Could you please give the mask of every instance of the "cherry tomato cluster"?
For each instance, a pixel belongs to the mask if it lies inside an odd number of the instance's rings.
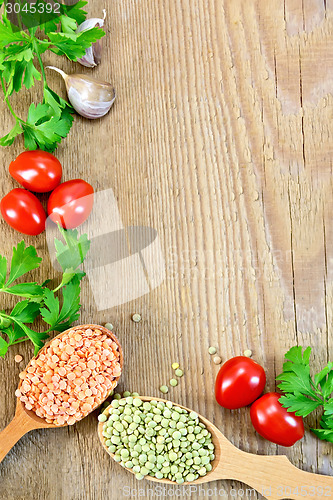
[[[2,216],[11,227],[24,234],[31,235],[38,235],[44,231],[47,217],[46,213],[41,202],[32,192],[39,193],[51,192],[47,206],[47,212],[51,220],[66,229],[72,229],[79,226],[88,218],[93,206],[93,190],[92,186],[82,179],[71,180],[60,184],[62,173],[62,166],[58,159],[50,153],[40,150],[23,152],[9,165],[9,174],[23,187],[13,189],[1,200],[0,207]]]
[[[215,388],[215,394],[216,400],[222,407],[230,409],[235,409],[247,406],[253,403],[250,410],[250,415],[252,423],[256,431],[264,438],[276,444],[287,447],[294,445],[304,434],[304,426],[302,417],[296,416],[294,412],[289,412],[279,403],[280,394],[273,392],[267,393],[260,397],[264,389],[266,382],[266,375],[264,369],[257,363],[253,360],[244,356],[237,356],[224,363],[220,369],[216,379]]]

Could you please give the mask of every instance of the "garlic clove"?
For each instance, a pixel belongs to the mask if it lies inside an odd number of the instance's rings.
[[[112,85],[107,82],[97,80],[89,76],[81,74],[76,74],[68,75],[58,68],[49,66],[48,69],[52,69],[58,72],[63,78],[65,82],[69,100],[73,107],[80,115],[89,119],[95,119],[103,117],[107,114],[115,100],[115,91]]]
[[[82,58],[77,59],[77,62],[84,66],[92,68],[96,66],[101,63],[102,43],[101,39],[93,43],[91,47],[87,48],[85,54]],[[103,10],[104,15],[103,19],[99,18],[93,18],[85,20],[84,22],[80,24],[76,31],[78,33],[83,31],[88,30],[94,27],[98,27],[103,28],[106,15],[106,9]]]

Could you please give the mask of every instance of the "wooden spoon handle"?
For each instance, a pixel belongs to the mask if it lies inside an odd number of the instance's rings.
[[[316,474],[303,471],[292,465],[286,456],[260,456],[242,452],[242,459],[239,463],[238,471],[232,475],[237,477],[232,477],[249,485],[255,489],[266,498],[270,500],[284,499],[317,498],[331,498],[333,495],[333,477]]]
[[[33,426],[21,418],[20,416],[16,415],[6,428],[0,432],[0,463],[7,454],[11,449],[17,442],[21,437],[34,428]]]

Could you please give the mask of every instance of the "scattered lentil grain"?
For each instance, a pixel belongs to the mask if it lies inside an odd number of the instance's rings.
[[[208,351],[210,355],[212,355],[216,354],[217,350],[216,347],[210,346],[212,347],[209,347]]]
[[[115,330],[114,329],[114,325],[111,323],[107,323],[105,324],[105,328],[106,328],[111,331]]]
[[[183,370],[182,370],[178,368],[178,369],[175,370],[175,375],[178,377],[182,377],[183,375]]]
[[[178,385],[178,381],[177,380],[172,378],[169,382],[172,387],[176,387]]]
[[[141,315],[137,313],[136,313],[132,315],[132,321],[137,323],[141,321]]]
[[[244,354],[245,357],[251,357],[252,355],[252,351],[250,349],[246,349],[248,350],[245,350],[243,354]]]
[[[165,394],[168,393],[168,387],[164,385],[163,385],[161,386],[160,387],[160,391]]]
[[[221,364],[222,360],[220,356],[215,356],[213,359],[214,364]]]
[[[172,366],[171,364],[173,370],[177,370],[175,369],[179,368],[179,363],[175,362],[173,364],[172,362]]]
[[[24,358],[20,355],[16,355],[14,359],[16,363],[20,363],[23,359]]]

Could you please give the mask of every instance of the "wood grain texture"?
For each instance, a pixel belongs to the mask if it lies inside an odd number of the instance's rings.
[[[171,362],[178,361],[186,372],[180,384],[169,392],[170,399],[196,410],[209,419],[240,449],[260,454],[286,454],[292,463],[303,470],[332,475],[332,446],[318,441],[310,432],[291,449],[283,449],[261,439],[254,433],[247,408],[230,412],[215,405],[212,388],[217,370],[206,350],[215,344],[224,360],[250,347],[256,360],[267,368],[267,390],[275,390],[275,375],[280,372],[285,351],[294,344],[313,346],[314,367],[318,369],[333,357],[332,340],[333,299],[332,162],[332,134],[333,2],[329,0],[242,1],[238,0],[163,0],[114,0],[108,4],[108,24],[102,63],[92,74],[113,83],[118,94],[116,103],[107,118],[92,123],[77,117],[69,137],[56,152],[64,167],[64,180],[81,177],[91,182],[97,191],[112,187],[125,226],[148,225],[158,230],[166,262],[165,283],[142,298],[104,312],[97,312],[87,280],[83,289],[81,323],[111,321],[124,349],[125,370],[119,387],[158,397],[158,386],[172,378]],[[9,499],[99,500],[123,498],[122,486],[138,487],[138,483],[107,456],[98,442],[96,420],[92,415],[72,428],[34,431],[23,438],[5,459],[0,468],[0,496]],[[32,347],[21,345],[0,362],[0,421],[3,428],[12,418],[15,407],[14,393],[20,368],[14,362],[14,354],[22,352],[26,363],[32,355]],[[20,143],[1,151],[3,170],[0,196],[16,185],[8,175],[8,163],[24,148]],[[1,252],[9,256],[12,246],[22,239],[1,221]],[[34,244],[47,261],[37,275],[42,281],[51,271],[43,236],[25,238]],[[31,100],[38,99],[40,88],[12,102],[24,114]],[[46,54],[44,60],[71,73],[82,68]],[[6,108],[1,104],[2,130],[7,132],[11,120]],[[89,0],[89,13],[97,16],[104,6],[96,0]],[[49,79],[52,88],[64,92],[62,80],[51,73]],[[241,483],[218,482],[227,491]],[[144,319],[136,325],[130,318],[137,311]],[[1,297],[1,308],[11,304]],[[309,418],[308,425],[316,425],[315,418]],[[208,491],[215,484],[202,486]],[[197,492],[191,498],[203,498]]]

